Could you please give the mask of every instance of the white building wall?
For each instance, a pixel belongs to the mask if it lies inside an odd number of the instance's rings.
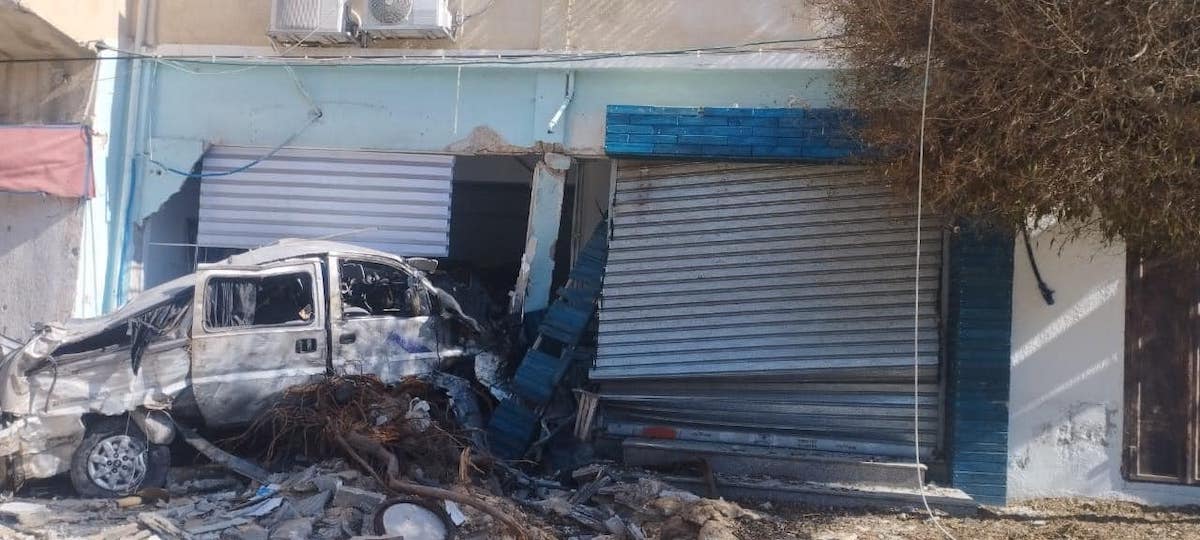
[[[1054,305],[1048,306],[1041,297],[1023,244],[1018,237],[1015,253],[1009,437],[1008,489],[1010,501],[1044,497],[1077,496],[1133,500],[1153,504],[1196,503],[1200,489],[1129,481],[1122,478],[1125,275],[1124,245],[1107,245],[1096,238],[1070,239],[1055,229],[1033,237],[1035,258],[1046,281],[1056,292]]]

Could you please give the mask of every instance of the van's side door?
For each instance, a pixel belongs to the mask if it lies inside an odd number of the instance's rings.
[[[209,426],[243,425],[261,413],[288,388],[320,379],[328,370],[328,343],[322,263],[316,259],[261,267],[234,267],[222,265],[201,268],[198,272],[193,314],[191,383],[200,412]]]
[[[339,287],[340,293],[331,295],[331,330],[333,346],[333,371],[343,374],[375,374],[386,382],[393,382],[407,376],[427,373],[437,368],[439,362],[437,326],[430,316],[430,300],[428,292],[408,270],[382,259],[336,256],[330,261],[332,285]]]

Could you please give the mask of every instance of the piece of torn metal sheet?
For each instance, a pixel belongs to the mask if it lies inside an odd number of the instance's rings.
[[[929,456],[939,436],[939,312],[942,263],[942,224],[928,218],[918,234],[913,209],[859,167],[824,165],[618,161],[611,245],[604,281],[597,360],[590,376],[599,383],[610,434],[900,456],[911,455],[914,426],[913,363],[918,362],[917,427]],[[920,337],[914,344],[914,284],[918,284]],[[912,264],[920,234],[922,263],[919,275]]]

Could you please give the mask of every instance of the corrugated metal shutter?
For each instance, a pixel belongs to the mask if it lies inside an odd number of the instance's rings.
[[[249,169],[228,175],[204,177],[201,183],[198,244],[206,247],[255,248],[283,238],[318,238],[334,236],[339,240],[401,255],[439,257],[447,256],[453,156],[300,149],[285,149]],[[268,153],[269,149],[244,147],[216,146],[203,158],[204,173],[230,172]]]
[[[913,298],[916,234],[913,210],[859,168],[826,165],[619,162],[613,213],[614,222],[600,317],[599,352],[591,377],[601,382],[611,433],[632,436],[650,433],[687,439],[899,456],[911,455],[913,434]],[[920,376],[920,429],[927,451],[938,437],[939,292],[941,275],[942,235],[940,222],[929,219],[922,233]]]

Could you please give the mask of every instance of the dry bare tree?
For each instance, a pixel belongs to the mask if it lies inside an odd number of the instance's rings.
[[[1200,0],[939,0],[936,10],[927,131],[925,196],[934,209],[949,216],[986,216],[989,221],[1010,228],[1022,227],[1033,217],[1054,216],[1077,232],[1096,228],[1109,239],[1122,238],[1142,248],[1200,253]],[[848,68],[839,82],[843,100],[863,114],[860,130],[883,176],[903,191],[915,193],[918,122],[930,8],[929,0],[815,0],[844,26],[838,49]]]

